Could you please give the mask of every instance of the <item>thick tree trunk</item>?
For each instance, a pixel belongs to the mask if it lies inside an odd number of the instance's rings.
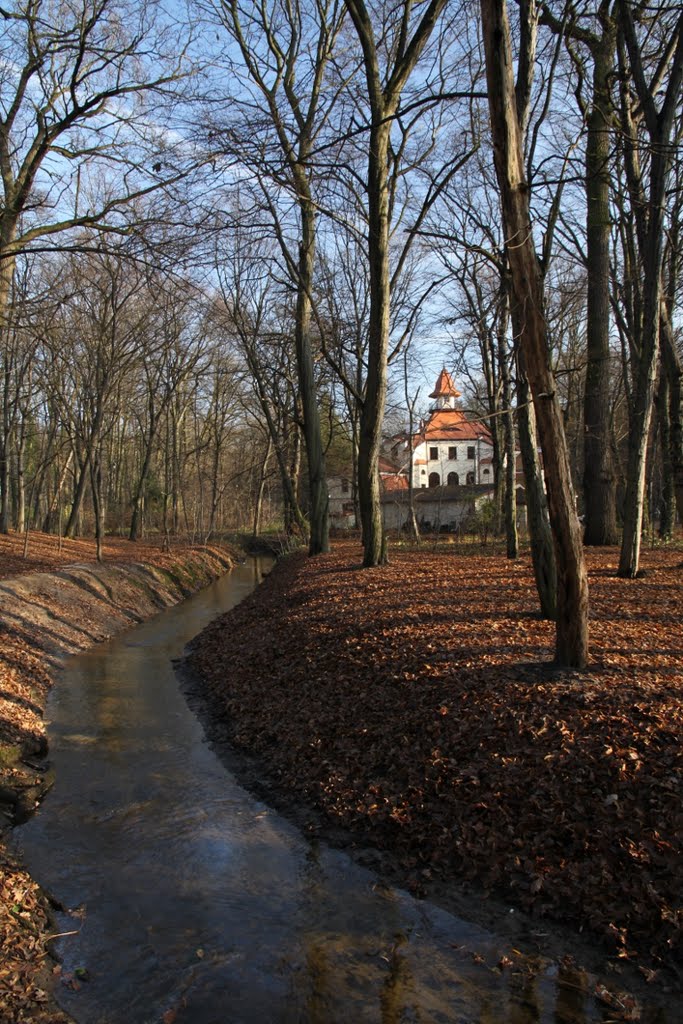
[[[683,521],[683,366],[676,347],[671,322],[667,311],[663,305],[660,326],[662,344],[663,366],[669,386],[669,455],[673,478],[676,508],[672,510],[674,526],[677,512],[679,518]]]
[[[73,538],[80,533],[80,521],[83,502],[91,471],[91,466],[92,448],[89,448],[86,454],[84,462],[80,464],[78,477],[76,482],[70,514],[64,532],[65,537],[69,538]]]
[[[532,392],[543,452],[550,518],[555,546],[558,581],[555,658],[557,663],[577,668],[586,667],[588,653],[588,590],[580,527],[575,507],[562,415],[551,367],[545,318],[542,278],[534,247],[529,211],[528,188],[524,175],[520,130],[517,119],[509,26],[506,0],[481,0],[489,101],[497,178],[499,183],[509,263],[515,300],[519,308],[521,323],[520,341]]]
[[[557,615],[557,573],[553,538],[549,520],[542,469],[538,453],[537,433],[531,394],[521,355],[518,353],[517,391],[518,409],[517,415],[521,457],[525,480],[525,490],[528,527],[534,576],[543,617],[554,622]],[[516,319],[513,307],[513,324]]]
[[[585,543],[592,545],[609,545],[619,543],[616,512],[616,482],[610,440],[610,302],[609,298],[611,227],[609,204],[610,170],[610,114],[612,109],[610,80],[614,73],[615,29],[611,27],[592,48],[594,62],[592,107],[588,118],[586,157],[587,249],[587,297],[586,376],[584,399],[584,477]]]
[[[381,443],[381,431],[385,409],[387,386],[387,363],[391,297],[389,265],[389,193],[386,179],[389,131],[389,123],[375,121],[371,127],[368,169],[370,306],[368,348],[368,368],[361,416],[358,467],[359,504],[362,528],[364,552],[363,564],[366,568],[387,563],[387,552],[382,519],[379,462]]]
[[[315,217],[313,205],[309,197],[308,201],[300,200],[302,224],[299,258],[295,331],[299,388],[303,414],[304,434],[307,456],[310,512],[309,555],[314,556],[329,551],[329,500],[324,451],[322,440],[318,398],[316,390],[310,332],[315,240]]]

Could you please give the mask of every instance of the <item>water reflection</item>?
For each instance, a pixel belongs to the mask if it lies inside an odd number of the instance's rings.
[[[50,703],[50,744],[58,782],[36,817],[19,831],[19,844],[34,875],[68,906],[85,906],[78,934],[61,940],[65,972],[85,966],[91,978],[76,992],[61,990],[63,1006],[82,1024],[149,1024],[172,1018],[178,1024],[408,1024],[587,1024],[603,1020],[603,1013],[582,988],[580,975],[532,973],[520,963],[502,971],[496,968],[501,952],[492,936],[402,892],[388,889],[341,853],[308,843],[295,829],[240,788],[203,741],[201,731],[179,691],[170,662],[206,622],[250,592],[264,567],[257,562],[247,564],[192,600],[123,636],[72,660]],[[74,929],[73,918],[63,918],[63,931]]]

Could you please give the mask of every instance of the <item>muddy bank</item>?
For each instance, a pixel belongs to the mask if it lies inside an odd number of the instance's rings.
[[[54,570],[0,578],[0,830],[28,818],[53,782],[43,716],[49,691],[64,659],[128,628],[183,600],[226,572],[235,564],[236,554],[226,549],[185,549],[172,554],[154,553],[155,562],[93,565],[76,563]],[[14,859],[10,858],[0,840],[0,938],[4,956],[0,968],[0,1019],[6,1024],[28,1020],[35,1024],[55,1024],[70,1019],[52,1004],[49,993],[57,968],[46,949],[52,927],[49,899]]]

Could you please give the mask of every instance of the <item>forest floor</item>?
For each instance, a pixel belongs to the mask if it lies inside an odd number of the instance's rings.
[[[54,984],[78,985],[78,979],[62,978],[59,966],[48,953],[52,914],[49,899],[2,843],[2,831],[30,815],[51,784],[43,717],[47,696],[62,658],[143,620],[186,597],[230,568],[236,557],[227,550],[176,545],[167,553],[158,545],[109,539],[105,545],[103,565],[96,565],[93,541],[70,541],[40,534],[31,535],[25,557],[23,537],[0,535],[0,949],[0,1021],[4,1024],[63,1024],[71,1019],[56,1007],[51,994]]]
[[[642,579],[617,579],[617,550],[589,551],[591,665],[585,673],[553,669],[554,626],[540,619],[529,557],[512,562],[478,547],[475,552],[391,549],[389,566],[361,571],[359,543],[341,542],[330,555],[311,560],[299,553],[281,560],[259,590],[204,631],[192,646],[189,695],[218,749],[249,752],[241,761],[228,753],[229,764],[249,786],[313,834],[347,848],[363,862],[416,893],[437,899],[469,890],[483,907],[490,903],[493,925],[502,905],[517,907],[531,921],[561,925],[564,933],[603,951],[610,971],[639,982],[642,990],[669,994],[681,991],[683,854],[683,586],[681,550],[645,550]],[[632,1004],[611,1019],[641,1019]]]
[[[563,925],[558,950],[582,956],[587,943],[570,944],[572,934],[602,945],[619,983],[636,976],[647,990],[674,994],[681,989],[682,804],[683,588],[680,550],[645,550],[641,580],[616,579],[617,551],[588,552],[591,596],[591,664],[585,673],[552,670],[553,625],[539,619],[529,557],[513,562],[486,550],[392,549],[388,567],[361,571],[358,542],[340,542],[331,555],[312,560],[299,553],[281,560],[257,592],[201,634],[191,658],[190,702],[199,703],[212,740],[250,753],[232,762],[248,786],[290,815],[311,834],[343,846],[381,875],[459,911],[458,894],[473,894],[480,922],[510,927],[512,905],[538,926],[533,934],[548,936],[554,923]],[[45,784],[34,756],[45,752],[41,717],[55,657],[113,633],[200,585],[196,571],[182,579],[188,553],[111,541],[105,551],[108,577],[97,576],[92,542],[65,542],[60,553],[55,538],[32,538],[26,562],[19,539],[0,536],[0,751],[6,762],[0,782],[9,803],[28,812]],[[52,985],[79,981],[62,977],[45,950],[51,924],[48,901],[28,875],[0,852],[0,1021],[57,1024],[68,1021],[49,996]],[[115,567],[141,561],[167,569],[141,584]],[[637,1003],[610,1006],[610,1020],[638,1020]],[[7,620],[9,601],[23,598],[25,621]]]

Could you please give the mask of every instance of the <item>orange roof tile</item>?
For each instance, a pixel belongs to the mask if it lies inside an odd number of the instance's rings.
[[[429,396],[430,398],[449,397],[460,397],[460,393],[455,386],[452,377],[444,367],[440,373],[436,383],[434,391]]]
[[[480,421],[468,421],[464,413],[460,410],[442,409],[432,413],[423,428],[422,437],[427,440],[475,440],[480,437],[488,443],[492,440],[488,427]]]

